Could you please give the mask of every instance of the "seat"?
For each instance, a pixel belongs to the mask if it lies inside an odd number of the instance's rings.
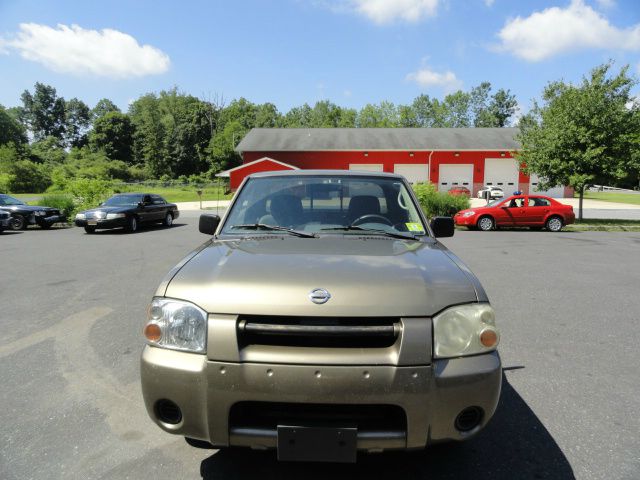
[[[359,217],[370,214],[380,215],[381,211],[379,201],[377,197],[369,195],[362,195],[360,196],[354,196],[349,203],[347,214],[347,220],[350,224]]]
[[[270,210],[270,214],[261,218],[260,223],[271,224],[288,227],[292,227],[304,223],[303,216],[304,215],[301,199],[295,195],[285,194],[273,196],[271,199]]]

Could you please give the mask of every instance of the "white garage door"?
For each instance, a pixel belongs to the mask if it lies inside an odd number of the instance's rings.
[[[485,159],[485,171],[484,184],[501,188],[504,192],[506,197],[512,195],[514,191],[517,191],[519,187],[518,181],[519,173],[517,162],[515,159],[503,158],[498,159]]]
[[[349,170],[362,171],[367,171],[382,172],[383,170],[383,164],[350,164],[349,166]]]
[[[410,183],[427,182],[429,179],[429,164],[394,164],[394,172],[398,174],[403,175]]]
[[[438,190],[445,192],[455,187],[465,187],[472,191],[473,189],[473,164],[441,164],[439,168],[439,179]]]
[[[564,198],[564,186],[555,187],[542,191],[537,191],[537,186],[539,181],[539,177],[535,174],[531,174],[530,178],[529,191],[530,194],[536,194],[545,195],[554,198]]]

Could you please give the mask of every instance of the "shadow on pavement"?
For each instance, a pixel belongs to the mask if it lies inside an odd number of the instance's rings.
[[[171,227],[166,227],[162,225],[158,224],[140,224],[135,232],[129,232],[122,228],[118,228],[98,230],[91,234],[86,234],[81,227],[76,227],[80,231],[85,234],[89,236],[98,235],[96,236],[105,235],[129,235],[144,234],[145,232],[149,232],[161,230],[169,230],[175,228],[184,227],[189,224],[183,223],[173,223]]]
[[[274,452],[261,452],[244,449],[221,450],[201,462],[201,474],[204,479],[240,478],[283,479],[349,479],[364,478],[441,479],[552,479],[575,479],[572,468],[553,438],[533,412],[503,376],[503,388],[499,405],[495,415],[485,430],[473,439],[466,442],[433,446],[422,452],[404,452],[375,455],[359,455],[358,464],[328,464],[278,463]]]

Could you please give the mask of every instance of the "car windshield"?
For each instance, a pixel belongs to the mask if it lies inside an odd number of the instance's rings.
[[[22,201],[8,195],[0,195],[0,205],[8,206],[19,205],[24,205],[26,204]]]
[[[403,234],[408,238],[418,235],[425,235],[427,231],[421,219],[416,206],[404,183],[395,177],[307,175],[294,176],[250,178],[239,193],[222,230],[221,234],[256,234],[282,234],[283,228],[313,234],[358,234],[367,233],[398,236]],[[279,227],[278,231],[268,227]]]
[[[106,206],[123,206],[136,205],[142,201],[142,195],[115,195],[107,200],[101,205]]]

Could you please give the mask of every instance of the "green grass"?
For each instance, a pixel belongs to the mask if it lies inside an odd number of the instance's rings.
[[[154,193],[160,195],[168,201],[173,203],[180,202],[198,202],[200,199],[196,192],[199,190],[195,187],[144,187],[146,186],[135,187],[127,186],[126,188],[120,187],[116,187],[121,191],[132,191],[148,193]],[[224,194],[223,187],[207,187],[203,189],[202,200],[207,201],[224,200],[231,199],[232,194]]]
[[[640,193],[636,194],[630,193],[604,192],[596,192],[586,191],[584,197],[586,199],[598,200],[607,202],[622,203],[640,205]],[[576,193],[575,197],[577,198],[580,196]]]
[[[196,187],[149,187],[141,186],[137,187],[127,186],[116,186],[117,190],[123,192],[139,192],[159,194],[169,202],[175,203],[178,202],[195,202],[199,201]],[[207,187],[203,189],[202,200],[205,201],[226,200],[231,199],[233,194],[225,194],[223,187],[214,187]],[[47,194],[43,193],[23,193],[19,194],[10,194],[18,199],[30,199],[28,204],[37,205],[40,199]],[[31,199],[36,198],[36,201]]]

